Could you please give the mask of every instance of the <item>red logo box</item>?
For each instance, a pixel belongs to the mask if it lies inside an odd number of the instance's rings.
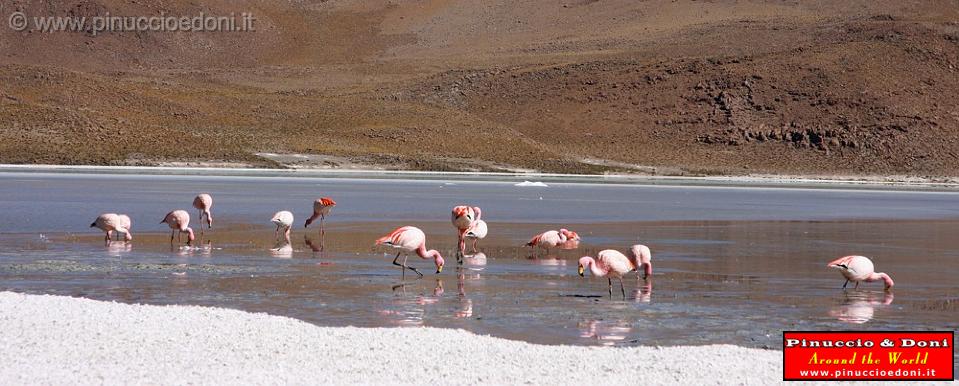
[[[869,331],[784,331],[783,336],[783,380],[908,380],[912,381],[931,380],[954,380],[954,331],[925,331],[903,332]]]

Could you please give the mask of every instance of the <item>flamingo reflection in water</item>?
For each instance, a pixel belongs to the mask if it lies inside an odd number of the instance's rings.
[[[840,321],[853,324],[862,324],[868,322],[873,319],[876,308],[892,304],[894,297],[893,293],[886,291],[881,296],[875,292],[858,292],[846,292],[843,300],[841,304],[833,306],[829,311],[829,315],[836,318]]]
[[[464,262],[466,265],[467,269],[474,271],[480,271],[484,270],[487,263],[487,256],[482,252],[469,255],[464,255]]]
[[[304,241],[306,245],[310,248],[313,253],[313,257],[317,257],[321,258],[325,257],[325,232],[320,234],[319,241],[316,241],[305,234]]]
[[[426,309],[431,306],[437,303],[445,292],[442,280],[437,278],[435,286],[429,295],[423,294],[419,294],[414,297],[409,297],[407,289],[412,283],[402,283],[392,286],[394,297],[394,307],[379,311],[379,314],[385,316],[391,321],[399,326],[423,326],[425,322]]]
[[[645,285],[637,285],[634,291],[634,298],[636,302],[648,303],[651,302],[652,288],[652,280],[645,280]],[[638,276],[637,279],[638,282]]]
[[[612,346],[625,341],[632,331],[632,327],[629,323],[622,321],[589,320],[579,324],[580,332],[580,337],[590,339],[595,339],[599,341],[601,345],[608,346]]]
[[[457,276],[457,282],[458,296],[460,303],[459,309],[454,312],[454,317],[459,318],[469,318],[473,316],[473,304],[471,299],[467,296],[465,283],[467,278],[464,269],[459,269]]]
[[[112,242],[107,245],[107,251],[109,256],[114,257],[121,257],[127,253],[132,251],[132,243],[126,242]]]
[[[287,241],[282,241],[269,251],[273,257],[280,258],[292,258],[293,252],[294,251],[292,245]]]

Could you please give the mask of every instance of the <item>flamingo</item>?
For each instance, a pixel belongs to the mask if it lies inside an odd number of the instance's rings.
[[[835,268],[839,269],[841,274],[847,279],[842,288],[845,289],[850,281],[856,282],[856,289],[862,281],[868,282],[872,282],[881,280],[884,281],[884,289],[889,290],[895,285],[890,276],[885,273],[875,271],[873,262],[867,257],[854,255],[842,257],[827,264],[827,267]]]
[[[468,238],[472,239],[472,251],[474,254],[478,252],[476,248],[476,244],[478,240],[486,237],[488,232],[488,228],[486,222],[482,220],[476,220],[464,231],[464,238]],[[463,248],[465,249],[465,240]]]
[[[532,248],[535,247],[546,249],[548,256],[550,248],[554,248],[565,244],[569,241],[579,241],[579,236],[574,232],[572,232],[564,228],[559,230],[552,230],[544,232],[533,237],[526,245]]]
[[[111,213],[106,213],[98,216],[90,226],[98,228],[105,232],[105,241],[108,245],[111,241],[111,231],[122,232],[126,241],[131,241],[132,239],[129,228],[130,224],[128,216]],[[127,217],[124,219],[120,216]]]
[[[318,216],[321,221],[320,225],[321,233],[323,228],[325,217],[325,215],[329,214],[335,205],[336,207],[336,202],[329,197],[321,197],[323,198],[316,199],[313,204],[313,215],[306,220],[304,227],[308,227]]]
[[[581,239],[577,232],[571,231],[564,228],[565,229],[560,229],[561,233],[565,234],[568,241],[580,241]]]
[[[132,220],[128,215],[124,214],[119,214],[118,217],[121,227],[129,232],[132,228]],[[114,232],[118,240],[119,238],[119,233],[121,232]]]
[[[394,230],[391,233],[376,240],[374,245],[385,245],[400,249],[393,260],[393,264],[403,268],[405,274],[405,269],[409,269],[416,273],[421,277],[424,276],[418,270],[406,264],[408,256],[402,252],[414,252],[420,257],[424,259],[432,258],[437,269],[436,274],[441,273],[444,265],[444,259],[437,250],[426,250],[426,238],[424,232],[418,228],[411,226],[404,226]],[[401,265],[398,261],[400,254],[404,254],[404,260]]]
[[[603,277],[607,277],[609,286],[609,293],[612,297],[612,278],[618,278],[620,282],[624,300],[626,298],[625,289],[622,277],[637,268],[631,259],[616,250],[607,249],[599,252],[596,259],[589,256],[580,257],[578,270],[579,276],[584,276],[585,269],[588,267],[594,276]]]
[[[464,234],[473,222],[481,219],[481,209],[478,207],[473,207],[462,205],[453,208],[451,215],[451,222],[457,230],[459,253],[463,254],[465,250],[465,238]]]
[[[184,210],[175,210],[168,213],[160,223],[166,223],[171,229],[171,235],[170,242],[173,243],[174,233],[176,235],[179,242],[182,232],[188,232],[188,244],[192,243],[195,238],[193,230],[189,227],[190,217],[188,212]]]
[[[274,235],[274,239],[278,238],[281,228],[284,229],[284,234],[286,243],[290,244],[290,233],[292,225],[294,221],[294,215],[289,211],[280,211],[275,213],[271,219],[271,222],[276,225],[276,229]]]
[[[637,271],[643,267],[644,271],[643,279],[647,279],[652,274],[651,255],[651,251],[647,246],[639,244],[631,246],[631,261]]]
[[[205,216],[208,229],[212,229],[212,223],[213,221],[211,211],[213,203],[213,200],[210,194],[203,193],[196,196],[193,202],[193,207],[199,210],[198,220],[201,224],[201,234],[202,232],[202,223],[204,220],[204,216]]]

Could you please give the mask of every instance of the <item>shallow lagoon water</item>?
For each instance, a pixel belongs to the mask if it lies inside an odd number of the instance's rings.
[[[955,330],[959,321],[959,239],[959,193],[866,190],[604,185],[550,183],[548,187],[515,187],[514,183],[290,178],[122,176],[0,173],[0,289],[31,293],[47,293],[135,303],[219,306],[289,316],[322,325],[447,327],[538,343],[592,345],[667,345],[724,343],[780,349],[781,330]],[[625,249],[638,241],[653,249],[654,277],[647,282],[630,276],[626,281],[627,297],[624,301],[616,284],[611,298],[605,279],[577,276],[576,258],[607,248]],[[428,272],[424,278],[401,274],[384,250],[373,250],[372,240],[400,225],[417,225],[426,231],[430,247],[442,251],[448,263],[442,275],[431,274],[431,262],[412,257],[410,263]],[[167,230],[158,222],[169,209],[189,209],[194,195],[201,191],[213,193],[216,224],[193,248],[170,246]],[[489,238],[480,242],[481,255],[469,256],[459,268],[451,252],[456,240],[448,219],[450,206],[463,203],[481,206],[492,231]],[[891,293],[883,292],[880,282],[842,291],[843,278],[825,263],[847,253],[871,256],[879,269],[892,275],[897,285]],[[565,226],[584,236],[579,249],[532,258],[522,245],[533,233]],[[134,242],[104,245],[102,235],[87,226],[98,213],[112,211],[132,214]],[[316,228],[302,229],[312,198],[328,194],[338,201],[322,236]],[[273,245],[269,216],[280,209],[291,209],[297,217],[292,246]]]

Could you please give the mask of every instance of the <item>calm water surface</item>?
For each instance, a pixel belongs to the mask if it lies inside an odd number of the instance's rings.
[[[959,193],[558,184],[547,187],[515,187],[511,183],[333,179],[124,176],[0,173],[0,290],[77,296],[134,303],[218,306],[288,316],[328,326],[428,326],[454,328],[537,343],[589,345],[667,345],[725,343],[780,349],[783,330],[955,330],[959,324]],[[648,282],[629,276],[625,301],[616,286],[612,297],[608,295],[606,279],[577,276],[576,258],[608,247],[623,250],[638,241],[652,248],[655,274]],[[431,274],[431,262],[410,258],[427,276],[401,275],[384,251],[371,248],[372,240],[400,225],[417,225],[426,231],[430,247],[442,251],[448,263],[442,275]],[[193,196],[200,191],[213,193],[216,227],[192,248],[171,246],[161,218],[169,209],[190,209]],[[450,207],[463,203],[481,206],[491,234],[459,268],[451,252],[456,240],[448,219]],[[897,281],[893,292],[884,292],[879,282],[844,291],[842,277],[824,263],[845,254],[865,254]],[[531,259],[528,249],[520,247],[533,233],[564,226],[583,235],[581,247]],[[130,213],[133,218],[134,242],[104,245],[102,235],[87,226],[101,212]],[[329,194],[338,202],[322,236],[316,228],[302,229],[312,198]],[[293,211],[297,217],[291,246],[273,244],[269,217],[281,208]]]

